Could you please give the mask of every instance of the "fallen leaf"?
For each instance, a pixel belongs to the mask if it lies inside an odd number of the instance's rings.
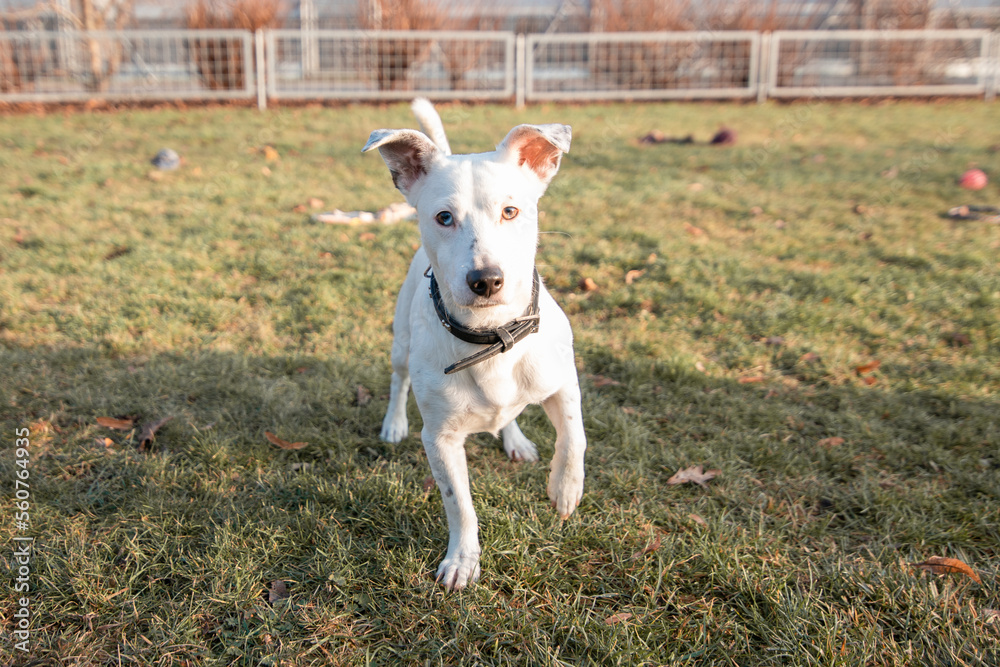
[[[99,438],[95,439],[95,444],[108,448],[112,447],[114,445],[114,441],[111,438],[105,437],[103,438]]]
[[[737,382],[740,384],[761,383],[766,381],[766,377],[762,376],[751,376],[747,377],[740,377]]]
[[[424,493],[428,493],[433,490],[436,485],[436,483],[433,476],[427,476],[423,482],[422,487]]]
[[[376,237],[375,233],[369,232],[365,232],[367,233],[363,233],[359,236],[359,240],[363,242],[374,241]]]
[[[704,365],[701,361],[697,361],[695,364],[695,369],[699,371],[700,372],[704,373],[706,372],[706,368]]]
[[[607,386],[620,386],[621,382],[615,380],[601,375],[590,375],[589,377],[595,388],[599,388]]]
[[[873,371],[880,367],[881,363],[879,360],[874,360],[870,362],[862,365],[857,366],[855,370],[858,375],[862,375]]]
[[[698,465],[680,470],[667,480],[667,485],[677,485],[690,482],[696,483],[707,489],[705,482],[712,480],[722,471],[717,469],[704,471],[702,465]]]
[[[296,450],[301,449],[307,446],[308,442],[289,442],[277,437],[277,436],[270,432],[265,432],[266,438],[273,444],[283,449],[290,450]]]
[[[684,226],[685,231],[694,236],[701,236],[705,234],[704,230],[689,223],[685,221]]]
[[[951,573],[965,574],[977,583],[981,584],[981,580],[978,574],[968,565],[958,559],[934,556],[921,563],[911,563],[912,566],[937,574],[953,574]]]
[[[268,602],[273,604],[278,601],[289,598],[289,594],[286,583],[281,580],[274,580],[271,584],[268,590]]]
[[[294,206],[292,210],[293,212],[298,213],[304,213],[308,211],[308,207],[304,204],[299,204],[295,206]]]
[[[269,162],[277,161],[280,157],[277,150],[271,146],[264,146],[263,149],[265,159]]]
[[[625,276],[625,283],[630,286],[633,282],[644,274],[645,270],[634,269],[627,272]]]
[[[641,550],[632,554],[632,559],[635,560],[640,558],[659,549],[662,543],[662,535],[658,533],[653,541],[648,544]]]
[[[607,617],[604,621],[605,624],[610,626],[615,625],[632,618],[633,614],[624,612]]]
[[[829,447],[842,445],[845,441],[845,439],[841,437],[828,437],[818,441],[816,445],[823,447]]]
[[[358,406],[364,406],[371,402],[372,398],[371,392],[362,385],[358,385],[357,390],[356,401]]]
[[[107,417],[98,417],[96,421],[101,426],[118,430],[129,430],[133,428],[134,424],[133,420],[127,419],[119,419]]]
[[[961,333],[953,333],[948,339],[949,344],[953,347],[963,347],[971,345],[971,340],[968,335]]]
[[[157,421],[148,423],[144,425],[141,432],[139,448],[141,451],[147,449],[152,443],[155,438],[155,435],[162,426],[173,418],[172,416],[168,416]]]
[[[592,292],[597,290],[598,286],[594,280],[588,277],[581,280],[580,284],[580,288],[587,292]]]
[[[867,376],[863,378],[863,382],[867,385],[870,386],[876,384],[877,382],[878,381],[876,377],[868,376]]]
[[[130,247],[122,245],[123,246],[116,246],[103,257],[104,261],[110,261],[127,254],[131,253],[133,251]]]
[[[703,527],[707,527],[708,525],[706,520],[697,514],[692,513],[688,515],[690,519],[699,525]]]

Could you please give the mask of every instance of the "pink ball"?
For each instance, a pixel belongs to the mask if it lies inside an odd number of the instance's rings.
[[[962,174],[959,183],[962,188],[973,190],[981,190],[987,185],[988,179],[985,173],[979,169],[969,169]]]

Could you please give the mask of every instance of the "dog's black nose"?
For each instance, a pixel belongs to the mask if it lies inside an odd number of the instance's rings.
[[[489,297],[500,291],[503,286],[503,273],[498,267],[489,267],[479,270],[473,270],[468,272],[466,278],[468,284],[472,292],[480,296]]]

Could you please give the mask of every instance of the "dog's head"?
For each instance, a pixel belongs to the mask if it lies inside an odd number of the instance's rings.
[[[552,123],[548,125],[519,125],[511,130],[495,151],[481,154],[446,155],[423,133],[413,130],[375,130],[363,151],[378,148],[393,178],[394,183],[417,212],[422,240],[447,305],[466,325],[475,327],[496,326],[521,314],[530,299],[538,231],[537,203],[560,166],[562,154],[570,149],[571,127]]]

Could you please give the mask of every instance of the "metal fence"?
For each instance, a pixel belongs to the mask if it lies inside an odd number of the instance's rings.
[[[275,30],[266,32],[267,92],[271,98],[319,98],[386,99],[408,98],[418,95],[434,98],[497,99],[511,98],[515,92],[515,35],[507,32],[367,31],[321,31]]]
[[[771,36],[768,97],[914,95],[985,95],[991,97],[995,94],[997,49],[991,49],[991,42],[1000,43],[1000,39],[985,30],[945,30],[933,31],[913,30],[909,31],[828,31],[776,32]]]
[[[992,100],[1000,84],[1000,34],[981,30],[712,32],[538,34],[520,37],[508,32],[483,32],[274,30],[254,33],[234,30],[132,30],[124,31],[0,32],[0,101],[62,102],[95,98],[129,100],[255,98],[263,109],[268,99],[401,99],[420,95],[438,99],[567,100],[740,98],[902,95],[976,95]]]
[[[201,98],[206,99],[245,98],[253,94],[257,69],[252,46],[253,33],[235,30],[163,31],[155,30],[132,30],[128,31],[52,32],[0,32],[0,100],[54,102],[93,99],[114,99],[133,100]]]
[[[662,33],[602,33],[531,35],[527,37],[526,54],[525,99],[532,100],[655,99],[698,98],[732,98],[751,97],[757,94],[760,53],[760,34],[756,32],[733,31],[713,33],[691,32]]]

